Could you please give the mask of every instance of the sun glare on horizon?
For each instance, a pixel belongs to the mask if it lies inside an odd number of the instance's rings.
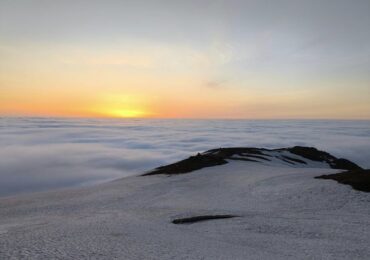
[[[142,110],[136,109],[113,109],[115,110],[110,110],[104,113],[107,117],[122,118],[144,118],[149,117],[150,113],[147,112]]]
[[[127,118],[140,117],[181,118],[200,118],[287,119],[291,118],[314,119],[370,119],[370,66],[369,1],[346,1],[334,4],[329,1],[289,1],[282,4],[277,1],[262,3],[258,1],[144,1],[89,1],[85,0],[67,1],[30,1],[0,1],[0,116],[94,116]]]

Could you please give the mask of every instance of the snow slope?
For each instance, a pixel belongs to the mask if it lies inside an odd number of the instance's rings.
[[[273,259],[370,259],[370,193],[361,192],[329,180],[313,179],[319,175],[341,171],[329,168],[329,164],[316,162],[284,151],[287,156],[307,162],[294,164],[283,161],[272,155],[270,161],[263,160],[251,161],[229,159],[227,164],[205,168],[184,174],[174,175],[133,176],[93,187],[70,189],[4,198],[0,198],[0,259]],[[182,225],[173,225],[172,220],[180,217],[227,214],[240,216],[235,218],[214,220]]]

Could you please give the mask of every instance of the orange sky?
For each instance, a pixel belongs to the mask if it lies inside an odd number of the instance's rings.
[[[168,5],[155,5],[148,1],[149,8],[145,9],[134,1],[128,1],[123,7],[118,1],[101,4],[79,0],[72,7],[67,2],[49,3],[32,0],[28,6],[11,1],[0,4],[0,116],[130,117],[191,118],[311,118],[370,119],[370,79],[368,74],[370,45],[366,44],[368,28],[361,19],[369,20],[365,7],[353,5],[350,9],[346,7],[317,5],[323,16],[313,17],[303,10],[316,8],[314,4],[308,6],[291,4],[289,8],[296,11],[285,14],[285,9],[273,4],[267,9],[257,4],[247,7],[247,2],[217,4],[211,1],[201,2],[208,8],[199,9],[196,2]],[[139,22],[135,14],[142,15]],[[330,32],[331,38],[323,37]]]

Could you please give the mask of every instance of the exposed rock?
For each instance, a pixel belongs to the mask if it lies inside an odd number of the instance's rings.
[[[338,159],[331,165],[333,169],[338,169],[355,170],[364,170],[361,167],[350,161],[346,159],[341,158],[339,159]]]
[[[228,162],[219,156],[209,155],[202,155],[198,154],[197,156],[192,156],[187,159],[180,161],[176,163],[165,166],[160,167],[155,169],[154,171],[145,174],[142,176],[161,174],[179,174],[186,173],[206,167],[214,166],[219,165],[225,164]]]
[[[183,218],[175,219],[171,222],[174,224],[190,224],[202,221],[212,220],[219,219],[226,219],[238,217],[239,216],[231,215],[202,215],[200,216],[196,216],[187,218]]]
[[[313,161],[327,163],[332,169],[358,170],[363,168],[348,160],[344,159],[339,159],[326,152],[315,149],[317,148],[309,147],[296,146],[289,148],[274,149],[256,148],[245,148],[241,147],[213,149],[189,158],[166,166],[159,167],[150,172],[144,174],[143,176],[162,174],[166,174],[170,175],[187,173],[207,167],[222,165],[228,163],[228,160],[238,160],[257,163],[272,161],[270,160],[274,157],[283,162],[288,163],[293,166],[300,165],[307,165],[306,159]],[[291,156],[285,155],[288,152]]]
[[[315,149],[317,148],[309,147],[296,146],[294,147],[285,149],[292,153],[314,161],[326,162],[327,163],[334,169],[342,169],[351,170],[362,169],[361,167],[350,161],[342,158],[339,159],[326,152]]]
[[[370,192],[370,169],[366,169],[368,170],[353,170],[339,173],[335,174],[324,175],[315,177],[315,178],[320,179],[330,179],[335,180],[340,183],[352,186],[353,189],[366,192]]]
[[[303,164],[308,164],[304,161],[296,158],[294,158],[287,156],[281,156],[286,160],[291,161]]]

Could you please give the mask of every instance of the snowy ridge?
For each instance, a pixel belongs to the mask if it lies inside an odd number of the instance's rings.
[[[330,154],[312,147],[295,146],[290,148],[273,149],[257,148],[246,148],[242,147],[230,148],[222,148],[210,150],[196,156],[192,156],[186,159],[173,164],[159,167],[143,175],[170,174],[182,174],[208,167],[226,164],[232,160],[237,160],[252,163],[256,163],[264,165],[277,167],[284,166],[299,168],[327,168],[351,170],[362,169],[361,167],[350,161],[342,158],[338,159]]]
[[[239,155],[239,154],[234,155],[227,159],[232,160],[244,160],[242,159],[252,160],[261,164],[271,166],[284,166],[302,168],[331,168],[327,162],[323,161],[314,161],[298,155],[291,153],[290,151],[282,150],[271,151],[267,150],[262,153],[261,155],[255,156],[248,154],[243,153]]]

